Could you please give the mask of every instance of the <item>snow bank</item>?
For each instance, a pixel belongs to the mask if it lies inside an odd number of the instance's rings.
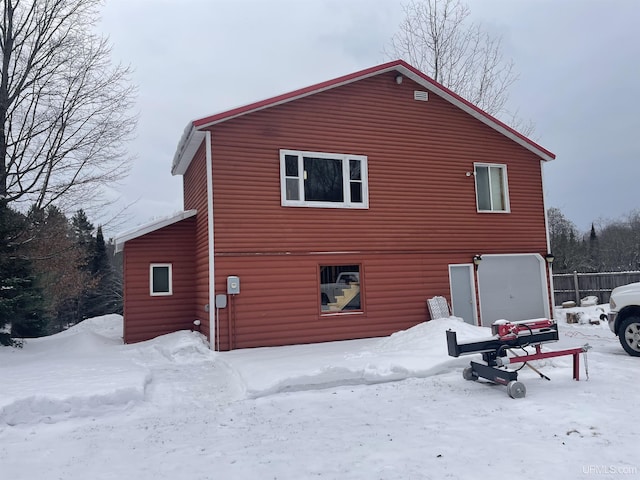
[[[164,335],[145,342],[125,346],[124,348],[137,363],[148,366],[155,366],[168,363],[183,364],[196,364],[205,361],[209,361],[216,357],[216,353],[209,349],[205,336],[197,332],[185,331],[180,331],[173,333]]]
[[[87,320],[63,332],[47,337],[26,340],[23,349],[0,348],[0,377],[4,383],[0,393],[0,424],[13,425],[28,423],[50,423],[76,417],[89,417],[130,408],[146,400],[147,387],[154,379],[154,370],[163,365],[196,363],[211,359],[214,353],[209,350],[202,335],[192,332],[178,332],[134,345],[122,345],[122,317],[118,315],[108,315]]]
[[[38,339],[29,340],[29,342],[49,341],[51,340],[74,335],[78,333],[88,331],[122,343],[123,333],[123,316],[116,314],[111,314],[84,320],[78,324],[73,326],[69,329],[56,334]]]
[[[209,395],[212,387],[230,402],[242,397],[255,398],[283,392],[319,389],[343,385],[372,384],[437,375],[465,367],[475,355],[453,358],[448,355],[445,331],[456,330],[459,342],[491,337],[490,329],[470,325],[455,317],[433,320],[383,338],[280,347],[247,349],[220,353],[209,350],[205,337],[198,333],[183,330],[148,341],[130,345],[122,345],[122,316],[110,315],[88,320],[64,332],[45,338],[28,340],[23,349],[0,348],[0,377],[4,380],[0,393],[0,425],[53,422],[76,417],[89,417],[139,406],[142,402],[162,405],[180,402],[187,388],[202,396]],[[599,318],[601,306],[579,309],[586,319]],[[583,334],[585,325],[569,325],[562,323],[561,330]],[[565,360],[552,359],[544,361],[544,366],[570,367]],[[602,322],[593,329],[608,328]],[[606,339],[616,339],[607,332]]]
[[[15,365],[11,368],[0,368],[0,376],[3,380],[3,388],[0,394],[0,424],[14,425],[24,423],[54,422],[68,418],[92,416],[126,408],[144,399],[144,390],[150,379],[149,371],[136,366],[129,361],[113,359],[106,363],[104,358],[84,358],[74,361],[57,361],[51,364],[47,362],[28,362],[25,366]]]
[[[87,320],[63,332],[47,337],[26,340],[23,349],[1,349],[0,376],[3,380],[3,387],[0,393],[0,424],[14,425],[23,423],[54,422],[64,419],[89,416],[127,407],[143,399],[145,387],[150,379],[148,370],[138,367],[130,361],[118,357],[116,349],[122,342],[122,317],[118,315],[109,315]]]
[[[282,392],[324,388],[341,385],[370,384],[400,380],[412,377],[424,377],[438,374],[456,367],[468,364],[469,358],[448,357],[445,331],[451,329],[457,332],[460,340],[465,340],[490,336],[490,329],[472,326],[455,317],[429,321],[381,339],[359,340],[321,344],[239,350],[220,354],[220,358],[236,370],[244,383],[246,395],[251,399]]]

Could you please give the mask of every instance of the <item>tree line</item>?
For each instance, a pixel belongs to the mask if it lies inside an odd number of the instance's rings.
[[[70,220],[55,206],[39,209],[33,207],[25,214],[7,207],[5,202],[0,202],[0,301],[0,341],[4,344],[16,344],[19,338],[41,336],[56,332],[88,318],[106,314],[122,312],[122,292],[121,269],[113,254],[114,244],[105,242],[101,226],[95,228],[83,210],[78,210]]]
[[[593,223],[589,232],[580,232],[574,223],[566,218],[558,208],[549,208],[548,213],[549,230],[551,249],[555,257],[553,267],[554,273],[570,273],[574,271],[590,273],[598,272],[634,271],[640,269],[640,210],[634,210],[621,219],[601,221],[597,228]]]
[[[104,241],[101,226],[95,228],[81,209],[68,219],[63,212],[71,212],[80,205],[97,210],[105,204],[103,188],[126,176],[131,160],[125,146],[136,128],[136,115],[132,112],[136,90],[130,81],[130,68],[111,62],[111,48],[107,38],[96,32],[103,0],[2,0],[0,26],[0,342],[14,344],[17,338],[43,335],[88,317],[121,311],[121,290],[110,250],[114,247]]]

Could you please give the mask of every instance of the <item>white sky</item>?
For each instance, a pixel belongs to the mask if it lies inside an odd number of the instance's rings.
[[[171,177],[171,159],[184,128],[190,120],[316,83],[384,62],[383,47],[396,30],[404,14],[399,0],[109,0],[104,9],[100,29],[112,39],[114,60],[129,64],[135,69],[133,80],[139,87],[138,108],[140,119],[136,138],[129,146],[136,159],[129,178],[111,192],[121,207],[129,204],[127,221],[106,234],[110,235],[182,209],[181,177]],[[536,124],[533,139],[556,154],[558,159],[545,166],[547,204],[559,209],[583,231],[594,221],[619,217],[640,206],[635,194],[640,166],[640,117],[635,111],[640,92],[640,2],[629,0],[469,0],[472,18],[502,37],[506,55],[513,58],[520,78],[511,91],[511,107]]]

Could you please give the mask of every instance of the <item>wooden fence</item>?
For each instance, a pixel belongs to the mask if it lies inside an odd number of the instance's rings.
[[[553,274],[555,304],[559,306],[566,301],[575,301],[578,306],[580,303],[580,299],[589,296],[597,296],[600,304],[608,303],[611,292],[615,287],[635,282],[640,282],[640,271],[629,271],[627,272],[587,273]]]

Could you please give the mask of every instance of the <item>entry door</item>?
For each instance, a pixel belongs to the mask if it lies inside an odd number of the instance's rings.
[[[461,318],[467,323],[473,325],[477,325],[477,313],[474,279],[474,272],[472,264],[459,264],[457,265],[449,265],[450,283],[451,294],[453,315]]]

